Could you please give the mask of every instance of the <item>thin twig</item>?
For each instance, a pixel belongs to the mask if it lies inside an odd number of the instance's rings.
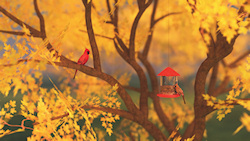
[[[169,13],[162,16],[155,20],[154,25],[165,18],[171,15],[181,14],[183,12],[171,12],[173,13]]]
[[[115,38],[113,37],[114,38],[103,35],[95,33],[95,36],[100,37],[107,39],[112,40]],[[83,30],[79,30],[86,33],[88,32],[84,30]]]
[[[234,61],[228,65],[228,67],[233,68],[237,67],[239,62],[245,58],[246,57],[250,55],[250,50],[248,50],[240,56]]]
[[[35,11],[39,19],[40,23],[40,31],[42,34],[42,38],[45,39],[46,35],[45,29],[45,25],[44,18],[40,11],[38,7],[37,0],[33,0]]]
[[[140,88],[136,88],[131,86],[124,86],[125,89],[127,89],[135,91],[140,93],[141,89],[140,91]]]
[[[2,7],[0,5],[0,12],[1,12],[6,16],[8,17],[13,21],[22,27],[24,25],[30,30],[30,34],[37,37],[41,37],[41,32],[31,26],[24,22],[19,19],[7,11]]]
[[[129,43],[129,56],[133,61],[135,58],[135,42],[136,30],[139,22],[142,16],[145,11],[149,6],[152,2],[154,0],[150,0],[140,9],[139,10],[139,11],[136,16],[133,22],[130,34]]]

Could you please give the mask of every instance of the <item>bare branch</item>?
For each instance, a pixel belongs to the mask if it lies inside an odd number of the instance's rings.
[[[134,60],[135,58],[135,42],[136,30],[140,19],[143,14],[148,7],[152,2],[152,0],[150,0],[140,9],[139,10],[139,11],[136,16],[132,25],[131,32],[130,31],[129,47],[129,54],[130,58]]]
[[[41,37],[42,36],[40,31],[37,30],[26,23],[22,21],[7,11],[2,7],[0,5],[0,12],[1,12],[6,16],[8,17],[13,21],[22,27],[24,25],[30,30],[30,34],[37,37]]]
[[[112,16],[111,10],[110,1],[108,0],[106,0],[107,7],[110,18],[111,22],[110,20],[110,23],[113,23],[114,19],[113,18],[113,14]]]
[[[117,51],[122,58],[128,63],[130,63],[130,61],[127,53],[123,51],[120,49],[116,40],[114,40],[114,45]],[[121,46],[119,43],[120,47],[121,47]]]
[[[23,124],[26,119],[24,119],[23,118],[22,123],[21,125],[14,125],[10,124],[3,120],[1,120],[5,126],[6,125],[12,127],[19,127],[25,130],[26,129],[33,130],[33,128],[27,127],[23,125],[25,124]],[[7,132],[7,134],[8,134],[8,133]]]
[[[113,37],[114,38],[110,37],[104,35],[98,34],[95,33],[95,36],[107,39],[112,40],[115,38]],[[84,30],[83,30],[79,30],[86,33],[88,32]]]
[[[119,34],[118,25],[118,13],[119,9],[118,0],[115,0],[115,8],[114,13],[113,24],[115,28],[115,30],[114,28],[115,33]]]
[[[155,0],[154,3],[152,12],[151,16],[150,25],[149,33],[144,47],[142,55],[142,59],[143,57],[146,58],[147,58],[147,57],[149,50],[152,40],[153,34],[153,27],[155,23],[155,19],[156,9],[158,4],[158,0]]]
[[[10,34],[17,35],[21,35],[21,36],[25,35],[25,32],[17,31],[10,31],[4,30],[0,30],[0,32]],[[32,35],[27,35],[30,36]]]
[[[153,26],[160,21],[167,17],[171,15],[181,14],[183,12],[171,12],[173,13],[169,13],[162,16],[155,20],[154,25]]]
[[[208,92],[207,93],[211,95],[213,92],[214,92],[217,80],[217,76],[219,67],[219,63],[217,63],[213,68],[211,78],[210,76],[210,80],[208,88]]]
[[[233,68],[237,67],[239,62],[245,58],[245,57],[249,56],[250,52],[250,50],[248,50],[240,56],[234,61],[228,65],[228,67]]]
[[[119,36],[120,35],[116,34],[115,37],[117,40],[120,46],[126,54],[127,56],[129,53],[129,51],[127,47],[123,41]]]
[[[38,7],[37,0],[33,0],[35,11],[39,19],[40,23],[40,31],[42,35],[42,38],[45,39],[46,38],[45,25],[44,18],[40,11]]]
[[[224,59],[222,59],[221,62],[223,66],[223,67],[227,67],[228,66]]]
[[[145,0],[137,0],[137,4],[139,9],[143,8],[143,7],[145,4]]]
[[[85,17],[87,30],[90,44],[92,49],[93,55],[94,68],[98,70],[99,71],[101,71],[101,66],[100,57],[97,44],[96,42],[95,35],[93,29],[91,17],[91,9],[92,1],[88,2],[86,0],[82,0],[83,3],[85,7]]]
[[[212,95],[216,97],[222,93],[224,93],[224,91],[229,83],[230,81],[230,76],[226,75],[220,85],[216,88],[212,94]]]
[[[153,100],[154,108],[159,118],[163,124],[166,129],[169,133],[170,135],[174,130],[176,133],[175,137],[176,136],[180,135],[178,131],[176,130],[174,122],[172,122],[169,118],[164,112],[164,110],[163,110],[161,105],[160,104],[160,98],[158,96],[154,95],[153,98]]]
[[[21,59],[19,60],[15,63],[13,64],[8,64],[0,65],[0,66],[5,67],[10,67],[16,65],[17,65],[23,62],[27,62],[31,61],[38,62],[39,64],[40,60],[28,59]]]
[[[140,88],[136,88],[131,86],[124,86],[125,89],[127,89],[135,91],[140,93],[141,89],[140,91]]]

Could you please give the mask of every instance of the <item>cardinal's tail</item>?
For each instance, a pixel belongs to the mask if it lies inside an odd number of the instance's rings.
[[[183,94],[182,96],[184,103],[185,104],[186,104],[185,99]]]
[[[76,69],[73,79],[75,79],[75,78],[77,71]]]

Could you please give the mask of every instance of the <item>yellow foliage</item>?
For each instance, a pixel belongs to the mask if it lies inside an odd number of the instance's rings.
[[[75,1],[65,0],[63,1],[38,1],[39,8],[45,20],[47,38],[43,40],[30,36],[32,33],[24,23],[20,26],[5,16],[0,16],[0,29],[11,31],[15,29],[16,31],[25,32],[23,37],[6,34],[0,34],[0,39],[4,44],[2,49],[4,52],[0,62],[1,65],[10,64],[15,64],[12,66],[4,67],[0,66],[0,92],[7,96],[13,91],[14,96],[21,92],[23,96],[21,107],[21,114],[28,119],[40,124],[34,125],[33,135],[27,140],[41,140],[42,137],[47,140],[71,140],[74,134],[78,140],[96,140],[96,136],[91,126],[95,118],[101,116],[102,125],[106,130],[109,135],[113,134],[113,123],[121,118],[117,115],[110,113],[93,110],[83,110],[81,106],[90,106],[97,107],[101,106],[116,109],[120,109],[121,103],[116,92],[119,89],[117,84],[111,87],[105,82],[94,77],[88,76],[79,72],[74,82],[71,78],[74,70],[68,69],[61,69],[54,63],[60,61],[60,55],[62,54],[75,61],[85,48],[90,48],[89,40],[84,17],[85,13],[84,7],[81,1]],[[236,34],[246,34],[249,29],[249,19],[245,13],[238,15],[238,7],[243,6],[246,12],[250,13],[249,4],[244,4],[246,0],[221,0],[207,1],[205,0],[197,1],[195,13],[191,14],[192,8],[183,0],[175,0],[173,1],[160,1],[156,14],[156,19],[161,17],[170,12],[183,12],[180,14],[172,15],[167,18],[160,21],[151,29],[149,29],[149,17],[151,14],[152,6],[144,13],[138,25],[135,41],[135,49],[136,53],[141,51],[148,35],[152,35],[154,30],[154,39],[151,44],[155,47],[150,50],[148,58],[156,66],[166,67],[166,56],[170,55],[170,62],[176,67],[176,71],[186,69],[181,76],[187,76],[194,72],[196,63],[205,57],[207,52],[206,44],[211,43],[211,36],[204,32],[203,37],[206,43],[203,42],[199,32],[200,27],[211,33],[212,37],[216,40],[217,31],[215,26],[218,24],[219,30],[226,38],[229,43]],[[93,28],[101,56],[101,61],[118,68],[122,66],[126,72],[128,67],[124,68],[126,62],[117,64],[119,58],[114,47],[112,39],[103,38],[98,34],[112,38],[115,36],[114,27],[107,23],[109,20],[109,15],[113,15],[115,9],[114,5],[119,5],[119,36],[128,47],[129,42],[131,26],[138,11],[138,8],[135,0],[118,0],[118,3],[111,2],[111,13],[104,6],[106,2],[102,0],[96,1],[87,0],[88,3],[93,1],[92,16]],[[218,119],[221,120],[226,114],[230,113],[233,106],[227,106],[234,102],[244,90],[250,92],[249,79],[250,59],[248,57],[248,64],[239,68],[238,73],[240,73],[241,79],[237,79],[234,83],[233,89],[227,97],[227,101],[219,100],[206,94],[203,95],[208,105],[218,109]],[[32,1],[15,1],[1,0],[0,5],[17,17],[34,28],[40,30],[39,24],[39,20],[36,15]],[[172,121],[175,117],[181,129],[187,121],[187,124],[191,122],[194,116],[193,111],[189,106],[185,106],[178,104],[173,100],[170,105],[162,107]],[[41,87],[43,77],[41,72],[45,70],[52,73],[61,75],[60,87],[58,88],[46,89]],[[4,105],[0,112],[1,118],[10,119],[16,112],[16,105],[15,101],[10,101]],[[128,86],[132,73],[115,72],[114,78],[122,85]],[[149,136],[147,132],[138,125],[131,126],[134,135],[140,134],[141,138],[147,140]],[[149,117],[153,123],[157,123],[162,127],[151,104]],[[86,121],[82,129],[75,123],[84,118]],[[249,110],[249,102],[239,101],[238,103]],[[14,46],[6,43],[10,37],[15,40]],[[52,120],[51,119],[67,113],[69,116]],[[55,50],[47,51],[47,45],[50,43]],[[12,132],[0,130],[1,136]],[[47,68],[47,63],[52,64],[56,69]],[[110,72],[109,68],[103,68],[103,72]],[[192,5],[195,4],[195,0],[188,0]],[[90,59],[88,66],[92,63],[92,55],[90,55]],[[71,96],[71,94],[76,94],[76,99]],[[242,49],[242,45],[234,49]],[[180,140],[179,137],[173,140]],[[137,134],[136,129],[140,129]],[[190,64],[186,63],[188,59]],[[57,131],[58,125],[61,125]],[[193,140],[192,138],[186,140]]]

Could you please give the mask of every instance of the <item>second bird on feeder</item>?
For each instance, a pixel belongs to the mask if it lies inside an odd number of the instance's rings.
[[[175,93],[181,95],[182,95],[184,103],[185,104],[186,104],[183,91],[179,86],[177,82],[174,86]]]

